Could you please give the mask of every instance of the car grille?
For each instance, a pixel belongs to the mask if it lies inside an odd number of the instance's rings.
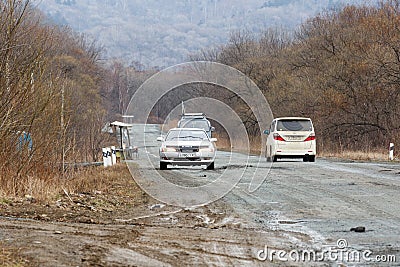
[[[199,152],[199,147],[197,146],[179,146],[179,151],[183,153],[188,153]]]

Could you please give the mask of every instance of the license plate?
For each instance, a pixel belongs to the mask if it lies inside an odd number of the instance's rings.
[[[302,137],[296,136],[287,136],[286,139],[290,141],[298,141],[302,140]]]
[[[182,153],[181,152],[180,157],[185,158],[191,157],[195,157],[197,155],[194,153]]]

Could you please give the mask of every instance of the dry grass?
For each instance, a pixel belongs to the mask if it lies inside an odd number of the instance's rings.
[[[261,139],[258,137],[251,137],[250,135],[250,153],[257,155],[259,155],[261,151],[262,155],[263,154],[265,150],[265,144],[263,143],[261,143]]]
[[[231,150],[231,144],[229,138],[228,138],[224,135],[216,133],[213,133],[212,137],[217,138],[217,140],[216,145],[218,150],[229,151]]]
[[[0,198],[9,199],[19,198],[27,196],[32,196],[38,200],[45,200],[53,197],[58,194],[60,186],[62,183],[60,178],[55,174],[43,175],[45,176],[39,174],[35,175],[29,175],[16,177],[2,173],[0,177]]]
[[[250,152],[250,154],[254,154],[258,155],[263,150],[260,139],[255,137],[249,136],[249,140],[237,140],[234,141],[235,146],[231,146],[231,141],[228,136],[216,133],[212,135],[218,139],[217,143],[216,143],[218,150],[227,151],[241,152],[246,153]],[[247,151],[247,143],[249,143],[250,147],[250,151]]]
[[[98,191],[107,193],[110,188],[112,188],[116,181],[119,181],[121,177],[131,177],[128,169],[125,163],[121,163],[111,167],[105,168],[101,166],[97,167],[89,167],[81,170],[77,173],[71,178],[67,180],[62,184],[63,188],[72,193],[85,193],[83,192],[92,193]]]
[[[19,251],[16,249],[5,246],[1,241],[0,243],[0,267],[19,267],[28,266],[28,261],[21,257]]]
[[[336,152],[325,151],[318,153],[318,156],[324,157],[337,158],[354,160],[367,161],[387,161],[389,160],[387,151],[356,151],[344,150],[346,151]]]
[[[37,201],[46,203],[55,199],[66,192],[73,193],[80,193],[85,192],[92,193],[96,191],[107,192],[108,189],[112,187],[113,183],[122,176],[131,177],[131,176],[127,167],[124,163],[121,163],[112,167],[105,168],[101,166],[97,167],[87,167],[67,173],[63,177],[59,174],[48,174],[51,176],[45,176],[39,175],[35,177],[33,176],[22,177],[14,184],[11,179],[5,179],[6,175],[1,175],[0,180],[0,202],[8,202],[19,199],[28,197],[32,197]]]

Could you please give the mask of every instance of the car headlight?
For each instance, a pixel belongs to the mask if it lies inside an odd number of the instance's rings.
[[[161,152],[176,152],[177,151],[176,148],[172,147],[161,147]]]
[[[202,152],[214,152],[214,149],[213,145],[209,145],[211,146],[203,146],[199,148],[199,151]]]

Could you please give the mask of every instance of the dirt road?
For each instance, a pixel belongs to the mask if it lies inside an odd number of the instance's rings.
[[[208,171],[198,168],[172,169],[157,172],[169,181],[182,186],[195,187],[213,182],[223,173],[233,177],[241,172],[241,179],[226,196],[207,205],[188,209],[163,204],[141,192],[134,183],[127,184],[127,188],[136,194],[131,205],[120,196],[118,203],[126,203],[106,208],[94,205],[92,201],[100,196],[72,196],[72,202],[65,197],[61,202],[65,204],[63,210],[57,205],[46,207],[24,204],[13,206],[3,204],[0,222],[0,242],[5,245],[20,248],[19,252],[29,261],[28,266],[175,266],[190,265],[223,266],[400,266],[400,165],[396,163],[353,162],[319,158],[316,163],[304,163],[296,160],[280,161],[271,166],[257,157],[234,153],[218,152],[215,171]],[[146,148],[140,147],[140,158],[130,162],[135,164],[137,170],[133,175],[144,177],[154,170],[152,164],[157,165],[157,144],[153,143]],[[252,193],[247,190],[257,167],[260,171],[256,175],[268,174],[258,190]],[[154,140],[159,133],[153,128],[148,131],[148,138]],[[30,207],[28,212],[22,208]],[[83,199],[92,199],[89,203]]]

